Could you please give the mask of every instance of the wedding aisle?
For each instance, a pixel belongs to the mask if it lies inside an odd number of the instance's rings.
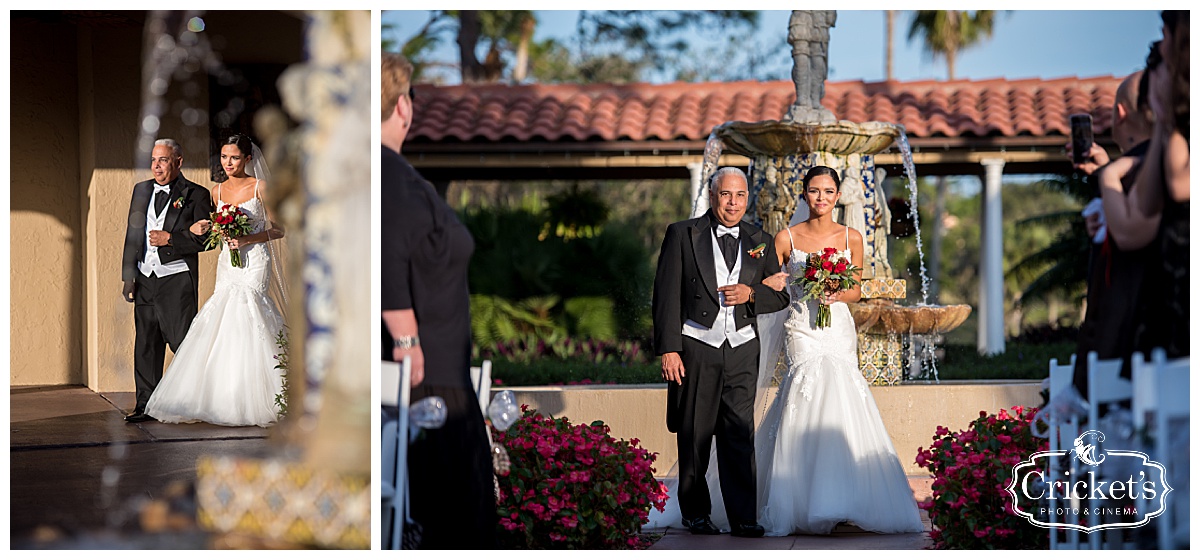
[[[692,535],[687,530],[668,528],[650,549],[657,550],[876,550],[921,550],[933,545],[928,533],[894,534],[879,534],[867,532],[851,526],[839,525],[830,536],[793,535],[785,537],[767,537],[755,539],[737,538],[727,534],[716,536]],[[909,482],[913,490],[915,499],[927,499],[931,494],[928,477],[910,477]],[[920,513],[927,532],[930,526],[927,513],[923,509]]]
[[[169,495],[195,480],[196,457],[213,454],[254,455],[263,452],[267,429],[255,427],[222,427],[202,423],[175,425],[148,422],[132,424],[123,421],[123,409],[133,408],[134,393],[95,393],[81,386],[16,387],[10,390],[11,547],[16,548],[202,548],[209,537],[193,526],[163,528],[161,532],[145,532],[146,523],[168,520],[166,513],[146,518],[148,500],[164,500],[186,508],[187,494]]]

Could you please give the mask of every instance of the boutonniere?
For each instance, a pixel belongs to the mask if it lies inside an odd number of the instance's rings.
[[[178,209],[182,208],[184,204],[184,197],[180,196],[182,197],[177,198],[172,204],[173,208]]]
[[[766,246],[765,242],[760,244],[747,252],[753,258],[757,259],[762,257],[765,252]]]

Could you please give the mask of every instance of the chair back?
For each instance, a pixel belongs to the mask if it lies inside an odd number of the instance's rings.
[[[1131,380],[1119,377],[1122,364],[1122,359],[1100,360],[1095,352],[1089,352],[1087,357],[1088,363],[1087,373],[1088,377],[1088,396],[1089,412],[1087,430],[1099,429],[1099,407],[1102,404],[1110,403],[1133,398],[1133,389]]]
[[[412,363],[411,358],[405,358],[401,364],[386,361],[381,363],[381,404],[394,405],[399,409],[397,421],[385,423],[382,432],[381,452],[382,456],[381,467],[383,510],[385,534],[384,548],[397,549],[401,548],[401,535],[405,520],[409,517],[408,508],[407,453],[409,425],[410,384]]]
[[[1146,425],[1146,418],[1148,413],[1156,409],[1157,395],[1157,376],[1154,365],[1147,361],[1141,352],[1135,352],[1131,358],[1132,405],[1131,409],[1135,431],[1141,431]]]
[[[1190,442],[1189,432],[1190,404],[1190,364],[1188,358],[1184,358],[1168,361],[1164,349],[1158,348],[1152,352],[1152,362],[1157,383],[1157,409],[1155,413],[1155,459],[1163,464],[1169,477],[1177,481],[1171,486],[1176,490],[1168,494],[1163,513],[1157,520],[1159,549],[1177,549],[1190,542],[1190,489],[1182,486],[1191,484],[1187,472],[1190,467],[1190,443],[1186,449],[1173,442]]]
[[[485,359],[480,367],[470,367],[470,375],[473,389],[477,395],[482,413],[487,419],[487,408],[490,401],[491,375],[492,362]]]
[[[1057,359],[1051,359],[1049,363],[1049,402],[1073,383],[1076,355],[1072,354],[1068,363],[1060,365]],[[1049,418],[1053,423],[1049,427],[1049,449],[1061,449],[1060,443],[1063,439],[1070,441],[1078,436],[1078,421],[1073,418]],[[1050,549],[1079,549],[1078,531],[1069,530],[1065,531],[1066,541],[1060,541],[1060,529],[1050,528]],[[1046,472],[1050,472],[1050,482],[1061,481],[1069,484],[1074,480],[1061,474],[1062,469],[1048,467]],[[1050,508],[1050,521],[1054,523],[1059,521],[1058,508]],[[1078,516],[1068,513],[1063,520],[1069,523],[1078,523]]]

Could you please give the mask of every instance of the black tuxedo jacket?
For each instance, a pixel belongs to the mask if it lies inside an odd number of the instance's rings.
[[[210,193],[207,189],[186,179],[181,174],[172,182],[163,230],[171,233],[170,245],[158,247],[158,256],[164,264],[182,259],[187,263],[194,286],[198,284],[198,253],[204,250],[206,236],[197,236],[188,231],[192,224],[202,219],[209,219],[213,210]],[[134,281],[141,276],[138,266],[148,248],[146,237],[146,224],[147,214],[153,195],[155,181],[151,179],[134,185],[128,216],[127,228],[122,259],[122,281]]]
[[[720,310],[715,273],[715,267],[711,229],[714,218],[708,213],[701,217],[675,223],[668,226],[659,256],[653,294],[654,347],[657,355],[683,351],[683,324],[689,319],[708,328],[712,326]],[[786,308],[789,302],[787,291],[778,292],[763,284],[762,280],[780,271],[773,243],[773,238],[754,225],[741,221],[740,229],[741,268],[738,283],[750,286],[755,292],[755,302],[735,306],[734,315],[738,330],[749,324],[757,331],[756,314],[776,312]],[[749,253],[760,244],[766,245],[760,256],[756,258]]]

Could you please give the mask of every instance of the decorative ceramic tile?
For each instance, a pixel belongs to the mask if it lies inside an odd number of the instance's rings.
[[[881,278],[874,278],[876,279],[864,280],[861,287],[861,298],[878,298],[903,299],[907,296],[906,289],[906,281],[903,279]]]
[[[885,386],[898,384],[903,378],[903,364],[902,347],[900,337],[895,334],[882,335],[878,334],[859,333],[858,342],[860,370],[866,381],[873,385]]]
[[[206,530],[223,533],[239,533],[306,545],[347,549],[365,549],[370,547],[371,494],[369,477],[320,471],[301,463],[283,460],[208,456],[197,460],[197,483],[198,523]]]

